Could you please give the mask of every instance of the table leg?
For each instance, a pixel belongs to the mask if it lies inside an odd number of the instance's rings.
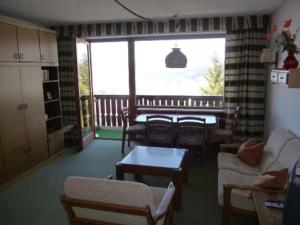
[[[183,161],[182,169],[183,169],[184,181],[187,185],[188,182],[188,175],[189,177],[188,172],[188,164],[189,158],[187,153],[186,151]]]
[[[122,170],[122,166],[121,166],[117,164],[116,167],[116,179],[119,180],[124,180],[124,172]]]
[[[179,210],[181,209],[182,193],[182,179],[183,171],[181,170],[177,171],[174,171],[173,178],[172,178],[175,188],[174,204],[174,208],[175,210]]]

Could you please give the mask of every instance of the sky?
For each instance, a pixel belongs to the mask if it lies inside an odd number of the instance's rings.
[[[221,61],[224,62],[225,50],[225,38],[208,39],[170,40],[140,41],[135,41],[135,48],[136,84],[136,89],[137,95],[201,95],[200,88],[201,85],[207,85],[203,77],[211,64],[211,59],[213,54],[217,54]],[[128,61],[127,42],[99,42],[91,44],[91,56],[94,94],[128,94]],[[173,50],[171,49],[177,45],[187,57],[187,67],[181,69],[165,68],[165,57]]]

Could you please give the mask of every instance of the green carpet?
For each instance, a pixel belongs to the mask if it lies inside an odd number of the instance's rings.
[[[63,192],[63,183],[65,178],[70,176],[104,177],[110,174],[115,175],[115,164],[121,159],[120,148],[120,141],[96,140],[85,149],[79,152],[69,150],[59,158],[47,165],[35,171],[30,175],[11,186],[6,190],[0,193],[0,225],[68,225],[67,217],[58,198]],[[221,221],[222,211],[217,202],[217,164],[215,160],[208,161],[194,160],[190,162],[189,171],[189,184],[183,185],[183,207],[181,211],[174,213],[174,225],[220,225]],[[169,181],[164,178],[146,176],[145,183],[155,186],[166,186]],[[255,224],[255,221],[244,218],[235,218],[231,224],[234,225]],[[126,176],[126,179],[132,179],[132,176]]]
[[[107,128],[106,129],[102,129],[99,127],[96,128],[95,137],[100,138],[108,139],[121,140],[122,138],[122,130],[113,130],[113,129],[111,130]]]

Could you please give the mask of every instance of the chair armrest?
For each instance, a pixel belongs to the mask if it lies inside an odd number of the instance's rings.
[[[237,190],[252,191],[260,192],[277,193],[286,193],[287,191],[287,189],[279,190],[270,189],[266,189],[254,186],[246,185],[227,184],[224,184],[223,187],[223,205],[228,211],[228,208],[231,208],[231,193],[233,189]]]
[[[159,206],[154,216],[154,221],[155,223],[165,216],[167,213],[171,205],[173,197],[175,193],[175,187],[171,181],[167,189]]]
[[[286,188],[282,190],[271,189],[267,189],[254,186],[248,185],[244,185],[228,184],[224,184],[223,187],[224,190],[230,190],[235,189],[239,190],[252,191],[262,192],[277,193],[286,193],[287,189]]]
[[[220,152],[225,152],[229,153],[236,154],[241,144],[220,144]]]

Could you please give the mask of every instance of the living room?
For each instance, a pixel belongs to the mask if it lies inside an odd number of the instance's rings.
[[[300,5],[297,0],[255,1],[171,1],[40,1],[2,0],[0,4],[0,118],[0,222],[6,225],[29,224],[98,224],[125,224],[290,224],[291,205],[298,206],[298,201],[289,204],[286,191],[293,186],[288,180],[288,176],[296,176],[292,170],[300,155],[300,126],[297,119],[300,109],[297,100],[300,96],[299,70],[295,64],[300,59],[298,53],[299,49]],[[224,57],[220,57],[223,70],[222,94],[207,95],[190,93],[185,95],[176,91],[182,88],[191,91],[193,83],[176,83],[174,95],[162,91],[140,92],[143,82],[149,83],[138,69],[148,64],[152,74],[156,65],[155,60],[163,58],[162,67],[156,70],[165,70],[174,77],[192,68],[193,56],[185,47],[185,41],[211,40],[224,39]],[[99,60],[89,48],[100,43],[115,43],[126,42],[125,57],[126,78],[123,82],[127,92],[118,94],[94,93],[95,72],[90,65],[82,69],[78,60],[78,45],[83,46],[88,59],[101,67],[101,63],[107,64],[108,54]],[[179,135],[186,132],[178,128],[181,117],[191,117],[205,123],[205,135],[201,134],[196,140],[200,148],[181,148]],[[159,129],[169,129],[165,121],[171,118],[172,128],[168,134],[172,139],[172,143],[166,145],[159,142],[169,141],[160,134],[151,138],[151,115],[165,115]],[[241,143],[262,149],[259,159],[246,163],[234,154],[242,149]],[[168,65],[167,53],[172,53],[174,44],[184,54],[184,60],[175,65]],[[285,200],[284,210],[265,207],[265,199]],[[97,138],[97,126],[106,132],[118,132],[117,141],[112,138]],[[280,189],[274,180],[264,186],[259,183],[278,176],[264,172],[280,172]],[[85,84],[89,89],[82,88],[80,73],[86,69],[91,71]],[[121,64],[115,64],[120,48],[112,46],[112,70]],[[159,56],[151,55],[159,51],[154,48],[165,41],[171,42]],[[142,55],[137,52],[149,43],[148,56],[142,64]],[[143,221],[120,215],[125,212],[147,218]],[[130,129],[142,124],[142,133],[130,133]],[[193,49],[200,55],[210,55],[208,46],[204,50]],[[171,83],[172,79],[152,85],[161,88]],[[287,63],[289,49],[297,57]],[[223,141],[218,130],[231,133]],[[289,43],[281,42],[282,34],[288,34]],[[144,204],[150,192],[150,201],[142,210],[139,204]],[[105,197],[115,199],[113,203],[102,202]],[[95,208],[102,212],[98,215],[93,215]],[[87,208],[78,211],[71,206]],[[266,49],[272,53],[262,57]],[[114,88],[114,83],[103,86]],[[103,214],[103,210],[116,213]],[[101,191],[102,183],[107,186]],[[155,142],[154,146],[144,148]]]

